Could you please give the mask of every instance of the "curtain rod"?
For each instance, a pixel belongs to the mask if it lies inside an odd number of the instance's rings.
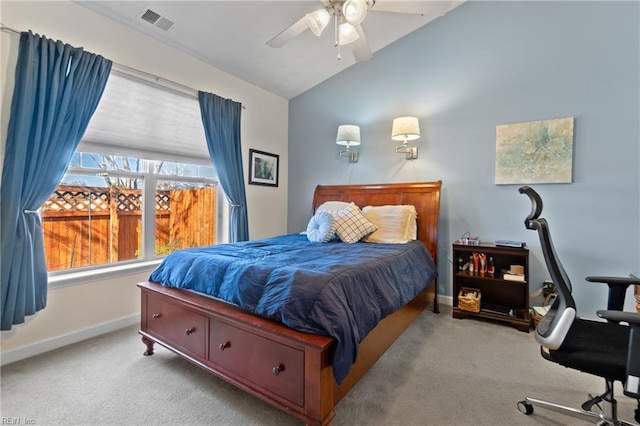
[[[12,28],[8,27],[1,23],[0,24],[0,30],[5,30],[3,31],[11,32],[16,34],[20,34],[20,32]]]
[[[113,66],[112,69],[117,72],[136,78],[140,78],[147,81],[158,84],[162,86],[181,93],[191,97],[198,98],[198,90],[192,88],[170,80],[127,66],[113,62]],[[21,32],[0,23],[0,30],[17,34],[21,34]],[[242,109],[246,109],[245,105],[241,104]]]

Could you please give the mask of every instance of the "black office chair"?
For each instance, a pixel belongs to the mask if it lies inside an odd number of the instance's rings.
[[[640,279],[608,277],[587,277],[586,281],[604,283],[609,286],[609,296],[607,310],[598,310],[596,315],[608,321],[597,321],[584,319],[577,316],[570,281],[560,262],[553,246],[547,221],[539,217],[542,211],[543,203],[538,193],[527,185],[518,190],[530,197],[532,209],[525,221],[525,228],[538,231],[541,247],[549,273],[557,291],[557,295],[548,312],[538,324],[535,338],[541,345],[542,357],[560,365],[604,378],[607,387],[603,395],[593,396],[578,409],[528,397],[518,403],[518,409],[525,414],[532,414],[536,406],[602,425],[634,425],[617,419],[617,403],[614,397],[614,381],[620,381],[623,385],[624,394],[638,401],[638,407],[635,411],[635,420],[640,423],[640,313],[622,312],[626,290],[630,284],[640,285]]]

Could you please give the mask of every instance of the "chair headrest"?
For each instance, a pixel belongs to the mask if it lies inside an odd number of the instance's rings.
[[[531,202],[531,211],[525,220],[525,227],[528,229],[535,229],[535,228],[532,222],[538,219],[542,211],[543,207],[543,203],[541,198],[537,192],[532,188],[528,186],[524,186],[519,188],[519,192],[528,196]]]

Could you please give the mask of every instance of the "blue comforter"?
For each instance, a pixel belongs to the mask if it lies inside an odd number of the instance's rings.
[[[437,276],[435,263],[424,245],[420,240],[402,244],[345,243],[334,241],[327,243],[311,243],[303,234],[291,234],[267,239],[181,250],[168,255],[151,275],[150,280],[166,286],[189,289],[216,297],[234,304],[256,315],[278,321],[296,330],[334,337],[333,368],[336,383],[341,383],[356,359],[358,345],[379,321],[411,300]]]

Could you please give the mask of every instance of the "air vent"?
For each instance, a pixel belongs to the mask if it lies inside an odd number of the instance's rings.
[[[167,32],[174,24],[172,21],[162,16],[158,13],[150,9],[146,9],[139,17],[143,20]]]
[[[147,9],[140,18],[152,24],[155,24],[161,17],[161,15],[149,9]]]
[[[156,23],[155,25],[161,29],[165,31],[168,31],[174,23],[171,21],[163,17],[160,17],[160,18]]]

